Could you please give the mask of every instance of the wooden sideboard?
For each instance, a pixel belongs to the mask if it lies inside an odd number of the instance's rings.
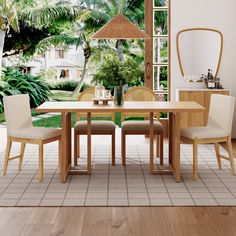
[[[192,127],[203,126],[207,125],[208,116],[210,103],[210,99],[212,94],[217,94],[230,95],[230,89],[224,89],[220,90],[214,89],[215,90],[209,89],[193,89],[183,88],[179,88],[177,89],[176,90],[176,100],[179,101],[195,101],[206,108],[206,112],[190,113],[182,113],[180,122],[181,124],[181,128]]]

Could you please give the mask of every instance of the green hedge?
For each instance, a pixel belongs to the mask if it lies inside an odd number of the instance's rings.
[[[77,81],[70,80],[67,80],[63,81],[58,81],[49,83],[50,90],[58,90],[67,91],[71,91],[71,92],[75,90],[79,82]],[[91,85],[89,85],[85,83],[84,83],[81,90],[82,91],[89,87]]]

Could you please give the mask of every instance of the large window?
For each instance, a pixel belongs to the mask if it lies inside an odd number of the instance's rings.
[[[153,89],[156,93],[158,95],[159,99],[164,101],[169,99],[169,5],[168,0],[153,0]]]

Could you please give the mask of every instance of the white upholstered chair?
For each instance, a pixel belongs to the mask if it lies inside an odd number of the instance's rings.
[[[4,166],[3,175],[6,175],[9,160],[19,159],[19,165],[18,167],[20,171],[22,167],[23,158],[26,144],[35,144],[39,145],[39,180],[41,181],[43,178],[43,145],[55,141],[59,140],[59,167],[61,167],[61,130],[59,129],[39,127],[33,127],[32,122],[29,98],[28,93],[23,95],[7,96],[3,98],[4,107],[7,129],[7,145]],[[17,142],[21,144],[20,154],[14,157],[10,157],[11,148],[13,142]]]
[[[126,116],[127,117],[144,117],[145,119],[149,119],[150,115],[149,113],[145,113],[145,112],[142,113],[138,112],[134,113],[126,112],[128,113],[124,112],[121,114],[122,126],[122,135],[121,139],[122,145],[121,144],[122,160],[122,165],[125,166],[126,164],[126,135],[149,135],[150,131],[149,132],[149,127],[150,121],[146,120],[129,120],[125,121]],[[158,99],[155,93],[151,90],[149,88],[140,86],[141,87],[134,87],[128,90],[128,91],[125,95],[124,100],[127,101],[147,101],[149,102],[158,101]],[[155,114],[157,120],[154,121],[154,135],[156,135],[156,156],[161,158],[160,159],[160,165],[163,165],[163,136],[164,128],[160,121],[158,121],[159,115],[160,114]]]
[[[234,163],[234,158],[232,149],[231,136],[233,117],[235,101],[235,98],[231,96],[213,94],[211,97],[210,109],[209,113],[208,122],[207,126],[203,127],[199,127],[185,128],[181,130],[181,140],[187,143],[193,144],[193,177],[196,181],[197,177],[198,150],[198,144],[214,144],[218,163],[219,169],[222,169],[221,160],[222,158],[230,161],[231,169],[231,173],[235,176]],[[229,155],[229,157],[225,157],[220,154],[219,143],[223,143],[221,142],[226,142]]]
[[[111,135],[112,151],[112,164],[114,167],[115,163],[115,134],[116,126],[114,121],[115,119],[115,114],[112,112],[106,112],[96,113],[91,113],[91,117],[110,117],[112,121],[108,120],[96,120],[91,121],[91,134],[94,135]],[[74,127],[74,165],[76,166],[78,163],[78,159],[80,156],[80,135],[87,135],[87,121],[80,120],[81,118],[85,118],[87,115],[87,113],[78,112],[77,114],[76,112],[76,119],[77,121]],[[81,93],[78,98],[78,101],[88,101],[92,102],[92,98],[94,98],[95,94],[95,87],[92,86]],[[91,164],[90,162],[90,166],[91,168]]]

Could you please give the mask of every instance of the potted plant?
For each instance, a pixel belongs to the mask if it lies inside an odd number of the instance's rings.
[[[117,105],[121,105],[124,103],[123,94],[124,96],[124,91],[123,86],[127,84],[128,85],[138,85],[142,84],[141,80],[142,80],[144,74],[143,67],[136,61],[132,58],[128,58],[122,61],[119,61],[117,57],[110,57],[112,56],[105,58],[98,71],[94,74],[92,82],[99,84],[102,84],[105,88],[110,89],[114,89],[114,103]]]

